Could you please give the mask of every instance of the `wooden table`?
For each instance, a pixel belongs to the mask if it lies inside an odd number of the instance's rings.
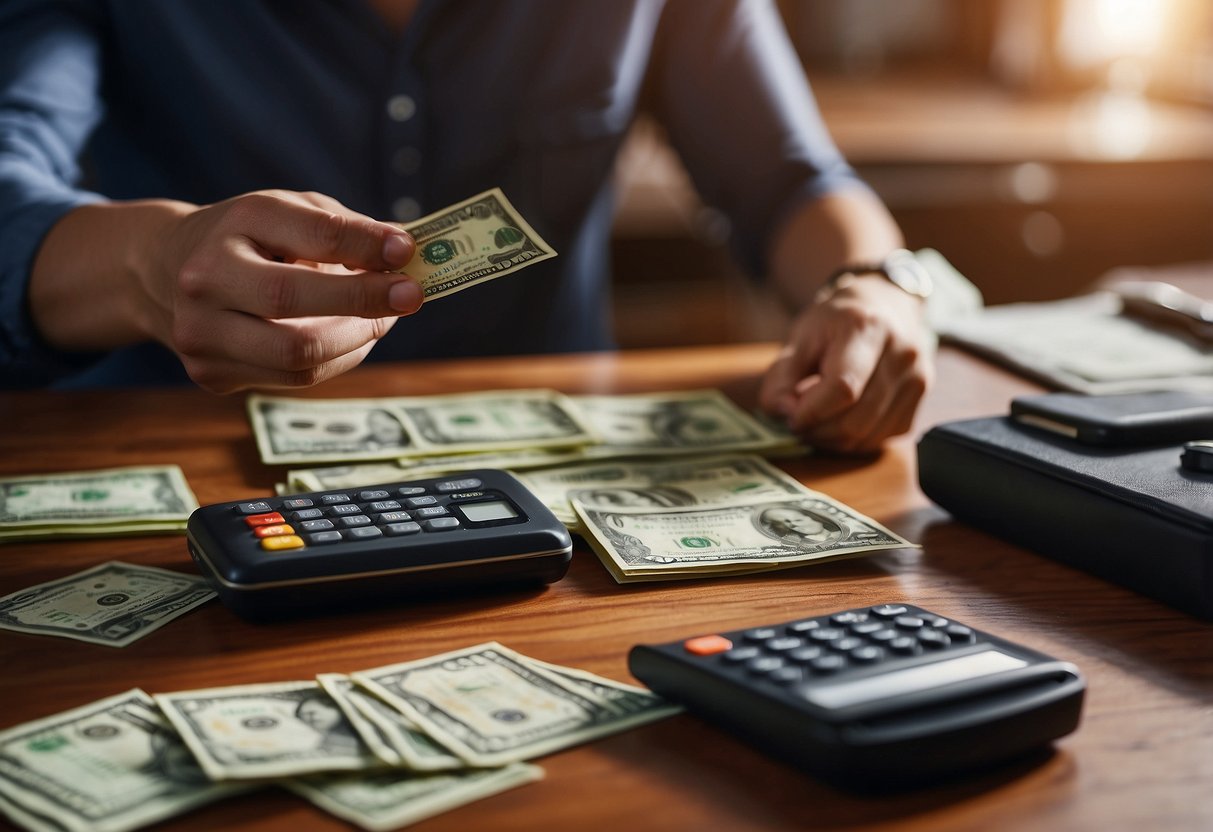
[[[1045,759],[957,783],[895,796],[861,797],[835,790],[762,755],[691,716],[680,716],[541,759],[547,779],[425,821],[418,830],[717,830],[845,828],[855,830],[1213,830],[1213,631],[1206,623],[953,522],[922,495],[916,484],[914,437],[939,420],[1004,413],[1011,396],[1036,390],[1035,386],[947,348],[939,355],[939,381],[920,412],[915,431],[872,460],[812,457],[782,464],[791,474],[886,524],[923,547],[759,576],[631,586],[616,586],[589,550],[579,544],[568,577],[545,590],[376,610],[270,625],[246,623],[215,602],[124,649],[0,631],[0,728],[65,710],[138,686],[150,692],[296,679],[374,667],[493,639],[531,656],[630,681],[624,657],[632,644],[779,621],[882,601],[909,601],[1079,664],[1090,684],[1082,726]],[[71,393],[0,393],[0,475],[139,464],[178,463],[203,503],[267,495],[283,471],[260,464],[240,397],[218,398],[193,389]],[[717,386],[744,406],[754,403],[757,376],[775,354],[773,344],[671,351],[373,366],[359,369],[310,393],[317,396],[405,395],[547,385],[569,392],[622,392]],[[192,571],[182,536],[3,545],[0,549],[0,596],[113,559]],[[167,829],[327,830],[349,828],[283,791],[269,790],[203,808],[156,827]]]

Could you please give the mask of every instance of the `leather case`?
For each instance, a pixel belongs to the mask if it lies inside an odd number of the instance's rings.
[[[960,520],[1042,554],[1144,594],[1190,614],[1213,621],[1213,474],[1185,470],[1180,463],[1182,444],[1136,448],[1095,447],[1018,426],[1007,416],[944,423],[928,431],[918,444],[919,484],[926,495]]]

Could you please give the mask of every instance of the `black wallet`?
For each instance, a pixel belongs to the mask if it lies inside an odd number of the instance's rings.
[[[1006,416],[943,423],[927,432],[918,444],[919,484],[928,497],[962,521],[1047,556],[1139,592],[1192,615],[1213,621],[1213,474],[1181,467],[1182,443],[1133,448],[1095,447],[1018,425]]]

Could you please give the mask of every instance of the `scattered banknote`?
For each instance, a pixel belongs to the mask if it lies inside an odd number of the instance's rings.
[[[498,769],[472,769],[448,773],[426,773],[391,771],[359,775],[316,775],[284,781],[282,785],[326,811],[371,832],[384,832],[402,827],[524,784],[543,779],[543,770],[533,764],[515,763]]]
[[[83,571],[65,578],[37,585],[0,599],[0,629],[65,637],[97,644],[123,647],[149,634],[175,618],[214,598],[215,594],[203,578],[174,571],[113,561]]]
[[[915,546],[883,526],[822,494],[776,499],[766,497],[711,506],[667,507],[633,507],[585,505],[574,497],[571,502],[580,520],[582,532],[611,575],[619,583],[726,575],[773,569],[880,550]]]
[[[266,779],[320,771],[372,769],[381,765],[333,699],[313,680],[220,688],[155,695],[155,700],[211,780]]]
[[[249,784],[219,784],[209,781],[147,694],[136,689],[67,712],[0,731],[0,810],[27,829],[99,830],[103,832],[122,832],[148,825],[206,803],[249,789]]]
[[[121,832],[150,824],[229,794],[272,782],[300,795],[322,809],[371,831],[394,829],[543,777],[542,770],[521,761],[668,716],[681,710],[642,688],[527,657],[492,642],[360,674],[321,674],[316,680],[239,686],[149,695],[137,690],[0,732],[0,813],[32,832],[55,830]]]
[[[0,542],[60,537],[84,537],[184,531],[190,513],[199,506],[178,465],[161,465],[0,478]]]
[[[626,691],[642,699],[626,708],[601,695],[589,684],[568,680],[498,644],[488,643],[432,657],[352,674],[352,679],[397,709],[439,743],[471,766],[497,766],[533,758],[668,716],[679,709],[636,687]],[[610,687],[610,680],[598,679],[598,683]]]
[[[254,395],[248,398],[248,409],[262,460],[268,464],[336,462],[503,450],[579,446],[597,441],[567,397],[551,389],[488,391],[439,396],[368,399],[308,399]]]
[[[401,226],[415,238],[417,248],[415,256],[399,271],[415,278],[422,287],[427,303],[557,256],[555,252],[516,210],[499,188],[494,188],[410,223]]]
[[[516,472],[516,476],[567,525],[574,526],[578,521],[569,499],[575,497],[584,505],[603,507],[620,506],[685,506],[719,504],[760,496],[774,498],[813,494],[796,480],[761,458],[753,455],[723,455],[667,458],[657,461],[631,460],[607,460]]]

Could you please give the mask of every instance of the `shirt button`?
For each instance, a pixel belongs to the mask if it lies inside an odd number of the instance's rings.
[[[395,219],[400,222],[405,222],[413,220],[420,216],[420,206],[416,199],[408,197],[402,197],[395,200],[392,204],[392,212]]]
[[[416,112],[416,104],[414,99],[410,96],[402,94],[390,97],[387,103],[387,111],[389,116],[393,121],[400,122],[405,122],[412,118]]]
[[[419,170],[421,161],[421,152],[416,148],[407,146],[398,149],[393,155],[391,162],[393,170],[397,173],[404,175],[410,175],[414,174]]]

